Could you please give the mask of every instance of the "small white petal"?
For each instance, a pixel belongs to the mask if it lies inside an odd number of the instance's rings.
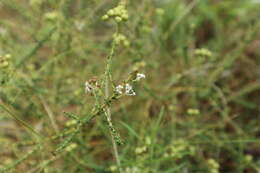
[[[127,83],[125,86],[125,94],[131,96],[137,95],[136,94],[131,85]]]
[[[123,89],[125,88],[121,85],[117,85],[119,86],[116,86],[116,92],[120,94],[123,94]]]
[[[87,80],[85,83],[85,92],[88,93],[92,92],[93,88],[93,87]]]
[[[145,74],[139,73],[137,73],[135,81],[138,81],[145,78],[146,77]]]

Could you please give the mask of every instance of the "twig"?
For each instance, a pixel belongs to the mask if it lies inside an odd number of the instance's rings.
[[[40,99],[42,103],[45,110],[46,111],[49,118],[54,129],[57,135],[58,133],[59,135],[59,129],[55,121],[53,113],[50,108],[46,102],[43,98],[44,97],[40,96]]]

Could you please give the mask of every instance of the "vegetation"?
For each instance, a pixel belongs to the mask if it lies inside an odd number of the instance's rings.
[[[0,173],[12,172],[17,173],[107,173],[111,172],[134,173],[260,173],[260,168],[260,19],[260,3],[242,0],[122,0],[114,1],[90,0],[0,0],[0,156]]]

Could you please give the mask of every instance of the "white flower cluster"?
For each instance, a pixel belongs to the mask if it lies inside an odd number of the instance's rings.
[[[87,81],[85,83],[85,93],[91,93],[93,91],[94,87]]]
[[[125,86],[119,85],[117,86],[116,87],[116,92],[119,94],[123,94],[124,87]]]
[[[129,84],[129,83],[125,83],[127,84],[121,85],[116,86],[116,87],[115,91],[119,94],[121,95],[124,94],[130,96],[135,96],[136,94],[134,90],[133,89],[132,85]],[[146,77],[145,75],[141,73],[137,73],[136,78],[132,81],[140,81],[140,80],[145,78]]]
[[[145,74],[139,73],[137,73],[136,78],[134,81],[140,81],[140,80],[145,78],[146,77]]]
[[[85,82],[85,93],[93,93],[95,89],[99,88],[101,86],[99,86],[97,81],[94,77],[93,79],[91,79]]]
[[[126,84],[125,87],[125,94],[131,96],[132,96],[136,95],[135,91],[134,91],[132,86],[130,84]]]
[[[135,91],[134,91],[132,86],[130,84],[126,83],[125,85],[119,85],[116,87],[116,91],[117,93],[122,95],[124,92],[125,95],[132,96],[136,95]]]

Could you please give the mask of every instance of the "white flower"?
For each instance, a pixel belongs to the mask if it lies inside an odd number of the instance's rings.
[[[125,94],[131,96],[137,95],[136,94],[131,85],[127,83],[125,86]]]
[[[117,85],[119,86],[116,86],[116,92],[120,94],[123,94],[123,89],[125,88],[121,85]]]
[[[133,96],[136,95],[135,91],[134,91],[132,86],[129,84],[128,83],[121,85],[117,85],[115,89],[115,93],[116,92],[119,94],[124,94],[129,96]]]
[[[87,93],[91,93],[93,89],[93,87],[87,80],[85,83],[85,92]]]
[[[145,78],[146,77],[145,74],[139,73],[137,73],[135,81],[140,81],[140,80]]]

